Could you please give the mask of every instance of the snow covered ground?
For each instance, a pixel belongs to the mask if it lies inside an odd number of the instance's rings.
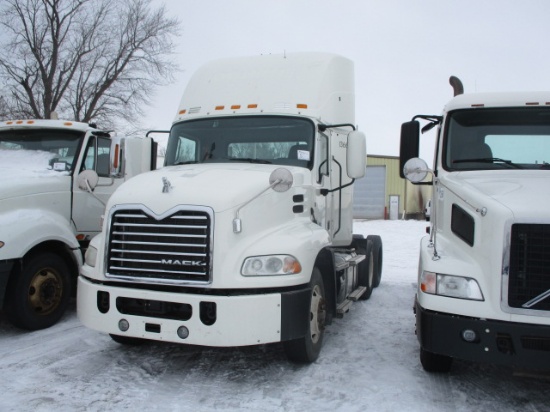
[[[280,345],[224,349],[216,349],[167,344],[149,343],[139,347],[122,347],[106,336],[85,328],[79,323],[73,306],[60,323],[49,329],[30,333],[17,330],[0,317],[0,411],[155,411],[423,411],[550,411],[550,376],[526,376],[507,368],[456,361],[450,374],[434,375],[423,372],[418,359],[418,345],[414,332],[413,302],[415,290],[418,245],[427,223],[414,221],[372,221],[356,223],[356,231],[366,234],[380,234],[384,243],[384,265],[382,282],[369,300],[356,303],[343,319],[336,320],[327,330],[323,349],[317,362],[307,366],[288,363]]]

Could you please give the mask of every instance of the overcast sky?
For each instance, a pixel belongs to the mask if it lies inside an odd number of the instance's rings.
[[[169,12],[178,16],[182,24],[182,31],[177,50],[177,59],[182,69],[174,83],[158,90],[144,123],[149,129],[168,129],[173,121],[183,91],[192,73],[204,63],[217,58],[310,51],[322,51],[340,54],[355,61],[356,91],[356,122],[367,137],[367,153],[398,156],[400,124],[416,114],[440,114],[443,106],[452,96],[452,89],[448,82],[450,75],[458,76],[462,81],[466,92],[550,90],[550,23],[550,1],[546,0],[273,0],[155,0],[155,4],[165,4]],[[432,157],[433,137],[425,135],[420,154],[428,161]]]

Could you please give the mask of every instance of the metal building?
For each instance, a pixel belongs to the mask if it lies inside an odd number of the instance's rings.
[[[368,155],[367,160],[367,169],[365,177],[356,181],[354,191],[354,219],[424,219],[424,209],[427,201],[431,195],[432,187],[427,185],[414,185],[399,176],[399,157],[386,156]]]

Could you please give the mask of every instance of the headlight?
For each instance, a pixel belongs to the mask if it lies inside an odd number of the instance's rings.
[[[431,272],[424,271],[420,278],[420,289],[425,293],[457,298],[483,301],[484,299],[479,285],[475,279],[466,277],[438,274]]]
[[[95,267],[97,256],[97,249],[94,247],[90,245],[87,249],[85,255],[85,263],[91,267]]]
[[[241,272],[243,276],[279,275],[292,274],[301,273],[301,266],[297,259],[290,255],[270,255],[268,256],[259,256],[247,258],[244,263]]]

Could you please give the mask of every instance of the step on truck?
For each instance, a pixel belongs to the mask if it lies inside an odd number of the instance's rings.
[[[462,82],[451,76],[451,83],[455,89],[455,96],[445,107],[442,116],[419,115],[402,125],[400,157],[403,175],[413,182],[433,185],[429,234],[421,240],[417,290],[415,306],[417,335],[420,345],[420,360],[424,369],[431,372],[448,372],[454,359],[507,365],[514,368],[550,370],[550,210],[550,92],[512,93],[485,93],[463,94]],[[424,131],[437,127],[437,138],[433,169],[429,170],[425,162],[418,158],[420,127],[422,121]]]
[[[353,183],[366,172],[366,144],[364,134],[355,130],[353,62],[341,56],[319,53],[290,54],[223,59],[205,65],[194,74],[186,88],[169,135],[164,168],[139,176],[120,187],[109,201],[102,233],[91,241],[79,279],[77,312],[84,325],[109,334],[118,343],[138,343],[145,339],[214,347],[232,347],[282,342],[290,360],[313,363],[321,350],[325,326],[348,311],[354,301],[368,298],[380,281],[382,261],[381,237],[353,235]]]
[[[10,321],[18,327],[31,330],[46,328],[57,322],[63,314],[71,298],[75,296],[76,281],[83,258],[83,254],[91,238],[100,232],[102,216],[107,199],[122,182],[139,173],[151,170],[156,160],[156,145],[151,138],[119,138],[88,124],[70,121],[37,119],[0,122],[0,307]]]

